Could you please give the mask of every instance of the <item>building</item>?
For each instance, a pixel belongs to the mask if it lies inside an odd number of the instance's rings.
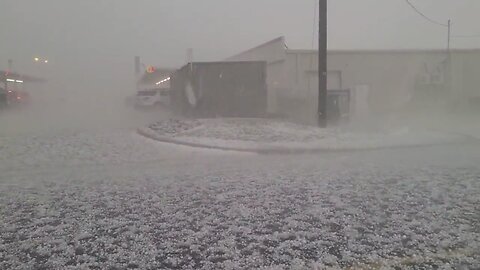
[[[16,90],[19,86],[23,86],[24,84],[33,83],[41,83],[46,81],[43,79],[28,75],[16,73],[14,72],[4,71],[0,70],[0,83],[2,87],[6,90],[13,89],[11,90]]]
[[[140,78],[136,81],[137,86],[137,90],[153,89],[160,88],[166,89],[170,88],[170,84],[169,80],[170,76],[176,69],[170,68],[151,67],[151,70],[145,70],[145,72],[139,76]]]
[[[182,115],[189,117],[264,117],[266,113],[267,101],[266,66],[265,61],[247,61],[231,62],[193,62],[186,65],[171,75],[171,98],[174,111]]]
[[[333,93],[337,90],[349,89],[352,97],[346,106],[351,118],[372,117],[376,115],[383,115],[408,108],[415,100],[422,104],[437,100],[448,100],[456,104],[462,104],[467,100],[480,100],[480,77],[477,73],[480,69],[480,50],[452,50],[449,55],[446,50],[329,50],[328,55],[328,90]],[[227,61],[267,61],[268,112],[283,115],[295,121],[314,124],[316,120],[318,89],[318,52],[314,50],[293,50],[287,48],[283,36],[228,58]]]
[[[12,105],[27,104],[30,99],[30,95],[27,89],[27,85],[46,82],[44,79],[24,74],[17,73],[8,71],[0,71],[0,108],[4,107],[7,105]]]

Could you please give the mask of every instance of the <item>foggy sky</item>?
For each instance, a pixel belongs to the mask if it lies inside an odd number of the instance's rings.
[[[172,67],[178,67],[185,62],[186,48],[194,48],[195,60],[219,60],[279,36],[285,36],[289,47],[303,49],[312,47],[314,0],[112,0],[0,0],[0,68],[6,68],[8,58],[14,59],[16,69],[61,78],[63,87],[89,88],[94,87],[131,87],[133,55],[140,55],[145,64]],[[330,0],[329,5],[329,48],[335,49],[390,48],[444,48],[446,44],[446,29],[429,23],[416,14],[401,0]],[[476,15],[480,7],[480,0],[412,0],[419,8],[435,20],[446,22],[449,17],[453,22],[453,35],[463,35],[480,34],[480,18]],[[480,47],[480,39],[453,39],[453,47]],[[47,57],[50,61],[48,66],[33,66],[33,56]]]

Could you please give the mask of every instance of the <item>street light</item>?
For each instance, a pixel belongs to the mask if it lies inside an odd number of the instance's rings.
[[[36,63],[42,62],[46,64],[50,61],[47,59],[43,59],[39,57],[35,57],[33,58],[34,62],[38,62]]]

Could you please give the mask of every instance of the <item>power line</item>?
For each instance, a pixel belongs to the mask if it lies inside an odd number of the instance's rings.
[[[434,20],[425,15],[425,14],[416,8],[409,0],[405,0],[406,3],[418,14],[423,17],[423,18],[431,23],[441,26],[446,27],[448,27],[448,24],[441,23]]]
[[[453,36],[451,37],[453,38],[480,38],[480,35],[455,35]]]

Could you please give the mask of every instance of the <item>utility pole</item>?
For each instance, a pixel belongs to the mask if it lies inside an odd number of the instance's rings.
[[[12,59],[8,59],[8,69],[7,71],[11,73],[13,73],[13,61]]]
[[[192,63],[194,60],[194,55],[193,48],[188,48],[187,51],[187,55],[186,60],[187,64]]]
[[[327,66],[327,0],[319,0],[319,39],[318,62],[318,80],[319,84],[318,103],[318,123],[319,127],[325,128],[327,125]]]
[[[447,48],[447,52],[450,53],[450,49],[451,35],[451,21],[449,18],[448,22],[448,26],[447,24],[448,29],[448,33]]]
[[[447,56],[445,68],[446,74],[445,73],[446,86],[448,93],[451,97],[452,93],[452,68],[451,49],[451,19],[449,19],[447,25],[448,29],[447,42]]]
[[[135,90],[138,91],[139,89],[139,82],[141,71],[141,63],[140,56],[135,56],[134,59],[134,72],[135,86]]]

